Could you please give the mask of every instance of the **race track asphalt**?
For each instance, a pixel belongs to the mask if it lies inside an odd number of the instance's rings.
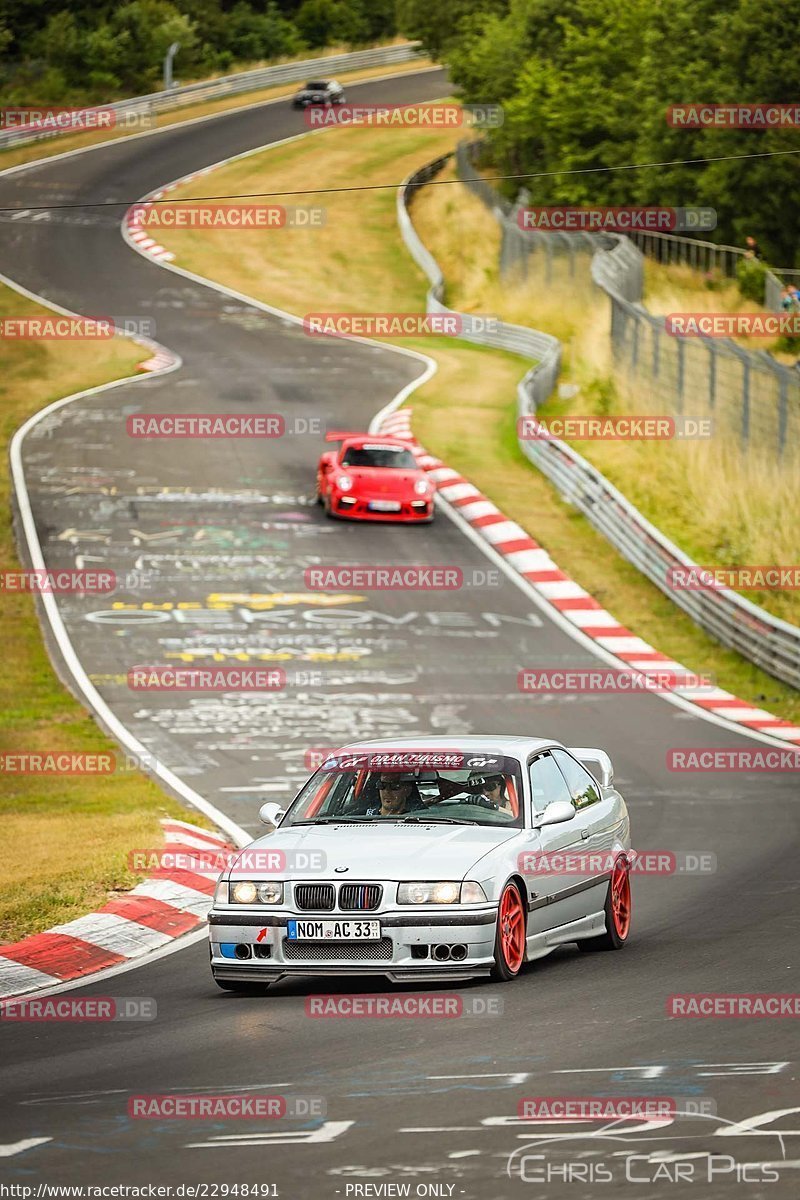
[[[119,234],[123,203],[229,155],[303,132],[302,117],[281,102],[0,175],[0,207],[113,200],[120,208],[59,211],[37,221],[0,219],[0,271],[52,302],[88,315],[155,319],[157,341],[182,357],[181,369],[77,401],[36,425],[24,442],[25,474],[47,566],[111,565],[128,586],[113,599],[61,597],[58,605],[71,639],[102,697],[151,752],[255,836],[259,802],[291,795],[306,772],[306,751],[357,737],[423,733],[532,733],[608,749],[630,809],[635,847],[716,855],[713,873],[634,879],[634,934],[623,954],[586,956],[569,946],[526,968],[515,985],[438,986],[433,992],[503,1002],[503,1015],[393,1021],[311,1019],[303,1001],[316,993],[385,992],[382,980],[281,982],[263,998],[222,994],[211,981],[203,942],[71,995],[154,996],[158,1019],[147,1023],[19,1024],[2,1028],[3,1145],[46,1138],[3,1158],[2,1177],[13,1184],[274,1184],[284,1198],[379,1195],[356,1185],[426,1185],[428,1195],[479,1197],[570,1195],[787,1197],[796,1194],[800,1140],[797,1113],[727,1136],[730,1123],[796,1106],[797,1035],[790,1020],[669,1020],[664,1007],[672,992],[790,992],[797,987],[797,790],[792,774],[675,774],[665,764],[674,746],[754,747],[757,743],[652,696],[523,697],[516,673],[525,666],[591,666],[597,661],[502,573],[443,513],[432,526],[410,529],[329,523],[311,501],[320,436],[299,433],[273,441],[137,442],[125,436],[125,416],[133,412],[280,412],[288,422],[320,417],[324,426],[361,427],[423,368],[420,363],[379,347],[307,338],[299,327],[169,273],[130,250]],[[690,1116],[616,1140],[549,1142],[545,1160],[534,1142],[577,1127],[516,1125],[520,1097],[593,1094],[664,1096],[714,1106],[718,1119]],[[474,585],[455,592],[373,592],[334,607],[297,599],[306,566],[356,562],[457,565]],[[289,676],[285,691],[265,696],[135,694],[124,681],[136,663],[220,661],[232,653],[243,663],[281,662]],[[126,1115],[131,1094],[278,1092],[324,1101],[326,1118],[238,1121],[134,1120]],[[349,88],[363,102],[424,100],[447,94],[444,75],[427,71]],[[750,1166],[786,1159],[777,1182],[764,1180],[770,1168]],[[529,1157],[507,1175],[508,1157],[525,1146]]]

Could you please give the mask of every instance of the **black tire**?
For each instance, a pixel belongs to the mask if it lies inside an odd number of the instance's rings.
[[[578,940],[578,948],[586,953],[621,950],[626,944],[630,934],[631,912],[630,875],[628,861],[623,857],[617,860],[608,888],[604,909],[606,924],[606,931],[601,936]],[[627,896],[626,921],[621,925],[614,908],[614,889],[616,873],[620,871],[624,872],[625,890]]]
[[[525,958],[525,938],[527,919],[524,899],[517,884],[510,880],[504,887],[498,908],[494,953],[494,963],[491,973],[492,979],[498,982],[510,982],[518,977]],[[508,942],[507,932],[504,937],[504,925],[509,914],[503,915],[509,905],[518,910],[521,916],[522,926],[520,931],[522,940],[520,955],[519,947],[513,961],[509,961]]]

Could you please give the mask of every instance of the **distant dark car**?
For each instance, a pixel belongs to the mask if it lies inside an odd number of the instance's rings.
[[[295,96],[292,101],[292,108],[301,109],[313,105],[322,105],[327,106],[345,104],[345,94],[341,85],[335,80],[308,81],[304,86]]]

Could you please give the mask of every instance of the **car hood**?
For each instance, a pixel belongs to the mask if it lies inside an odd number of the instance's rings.
[[[306,880],[339,878],[343,881],[379,880],[385,879],[401,881],[463,879],[474,864],[490,851],[520,835],[520,829],[496,828],[479,826],[378,824],[354,825],[336,825],[288,827],[256,840],[246,850],[284,851],[289,857],[302,851],[321,857],[322,865],[318,870],[286,869],[286,877]],[[273,872],[263,877],[275,878],[277,873]],[[336,867],[347,869],[337,873]]]
[[[414,486],[417,481],[426,477],[423,471],[409,468],[369,468],[347,467],[341,469],[341,473],[349,475],[353,482],[353,490],[374,495],[405,496],[414,493]]]

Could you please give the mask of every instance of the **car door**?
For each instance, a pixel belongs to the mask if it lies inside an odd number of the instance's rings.
[[[576,816],[570,821],[529,831],[530,837],[526,860],[532,872],[526,874],[529,892],[528,937],[582,917],[588,910],[584,891],[591,882],[590,871],[583,861],[590,834],[590,821],[586,811],[575,804],[565,777],[550,750],[531,757],[528,767],[533,819],[551,803],[558,800],[572,802]]]
[[[552,753],[564,777],[573,803],[584,819],[581,833],[588,856],[589,870],[586,877],[595,879],[595,887],[587,889],[583,897],[586,913],[599,911],[603,907],[611,867],[615,854],[621,843],[622,825],[618,819],[617,804],[612,795],[607,795],[587,769],[564,749],[556,748]]]

